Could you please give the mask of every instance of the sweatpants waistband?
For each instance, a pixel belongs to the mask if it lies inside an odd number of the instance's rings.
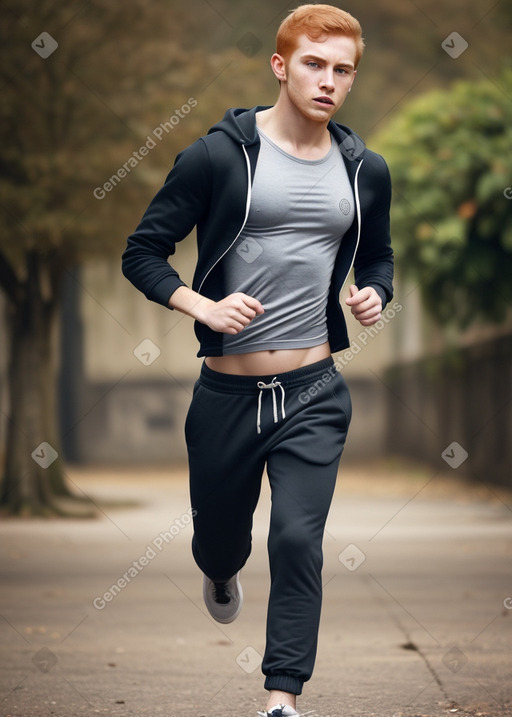
[[[288,390],[311,382],[323,376],[328,370],[335,371],[333,358],[330,356],[317,362],[290,371],[277,374],[257,375],[243,375],[227,374],[211,370],[203,361],[199,380],[201,384],[210,389],[225,393],[251,395],[257,394],[262,389],[258,384],[264,383],[271,385],[274,381],[276,385],[281,384]]]

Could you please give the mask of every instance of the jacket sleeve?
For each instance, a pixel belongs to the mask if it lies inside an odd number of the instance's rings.
[[[134,233],[128,237],[127,245],[122,257],[122,270],[125,277],[149,299],[170,308],[168,302],[171,295],[180,286],[185,285],[174,268],[168,262],[168,257],[175,253],[176,243],[187,237],[206,211],[209,205],[211,186],[211,172],[206,148],[202,140],[199,140],[179,154],[163,186],[152,200]]]
[[[381,156],[373,153],[370,162],[371,172],[367,173],[362,189],[362,200],[363,212],[361,224],[361,236],[354,263],[355,283],[359,289],[369,286],[374,287],[382,300],[383,309],[393,296],[393,252],[391,247],[390,228],[391,180],[387,165]],[[369,201],[364,201],[365,196]]]

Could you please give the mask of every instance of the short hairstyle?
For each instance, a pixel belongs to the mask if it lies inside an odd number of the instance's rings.
[[[304,4],[291,11],[281,24],[278,30],[276,40],[276,52],[287,60],[297,47],[299,35],[305,34],[310,39],[316,41],[329,34],[337,34],[353,38],[356,43],[356,51],[355,66],[357,66],[362,55],[364,47],[361,26],[357,19],[347,12],[327,4]]]

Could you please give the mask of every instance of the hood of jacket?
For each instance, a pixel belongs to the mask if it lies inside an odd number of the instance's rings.
[[[255,114],[259,111],[269,109],[269,106],[257,106],[250,109],[242,108],[232,108],[227,110],[221,120],[210,128],[208,135],[217,132],[223,132],[236,143],[248,147],[260,142],[256,124]],[[351,161],[359,161],[363,158],[366,147],[363,140],[350,128],[330,119],[327,128],[334,136],[340,147],[341,152]]]

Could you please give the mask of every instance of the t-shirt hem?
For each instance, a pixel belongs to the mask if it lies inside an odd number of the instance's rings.
[[[319,336],[308,339],[282,339],[264,340],[260,342],[254,342],[234,347],[229,346],[224,343],[223,348],[223,355],[233,355],[268,350],[291,349],[296,349],[309,348],[320,345],[328,341],[328,334],[326,333]]]

